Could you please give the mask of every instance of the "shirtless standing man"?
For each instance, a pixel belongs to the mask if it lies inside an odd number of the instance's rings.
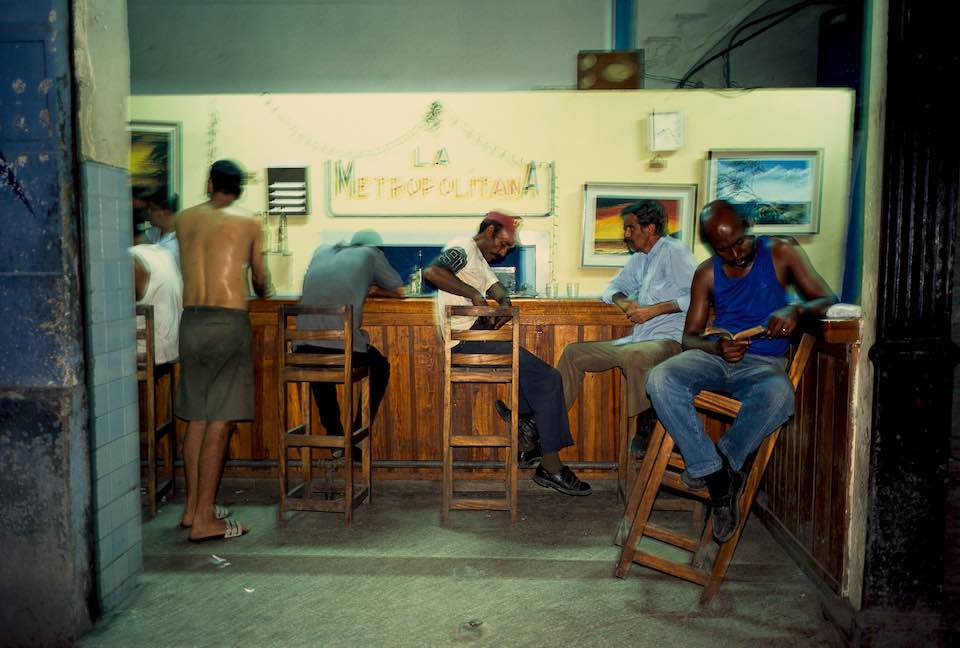
[[[208,183],[209,201],[186,210],[178,217],[176,229],[180,245],[184,291],[179,343],[181,368],[175,403],[177,416],[189,422],[184,444],[186,503],[181,524],[190,528],[190,541],[238,537],[250,530],[231,519],[219,519],[214,504],[226,455],[229,422],[254,418],[254,394],[251,327],[247,311],[247,267],[252,273],[252,284],[257,295],[265,298],[272,293],[269,274],[261,254],[261,226],[243,210],[232,206],[242,192],[243,172],[235,162],[220,160],[211,165]]]

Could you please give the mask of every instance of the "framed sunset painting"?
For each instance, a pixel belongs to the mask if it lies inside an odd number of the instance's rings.
[[[697,184],[634,184],[588,183],[584,185],[584,199],[582,267],[622,267],[631,253],[623,241],[623,225],[620,213],[624,207],[641,200],[657,200],[663,206],[667,216],[666,234],[684,242],[687,246],[692,246]]]

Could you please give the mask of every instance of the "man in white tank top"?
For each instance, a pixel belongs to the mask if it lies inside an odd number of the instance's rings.
[[[133,259],[135,283],[136,304],[153,306],[154,314],[155,364],[162,364],[176,361],[178,357],[178,334],[182,308],[183,284],[178,265],[170,251],[157,244],[139,244],[128,249]],[[145,352],[145,346],[141,348],[142,341],[138,341],[138,356]]]

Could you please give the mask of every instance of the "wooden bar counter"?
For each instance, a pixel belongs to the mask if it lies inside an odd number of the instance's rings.
[[[441,447],[442,353],[430,298],[412,298],[400,300],[368,299],[364,311],[364,327],[370,334],[371,342],[390,360],[392,377],[375,421],[372,444],[376,479],[439,478]],[[275,475],[279,424],[276,400],[276,361],[277,309],[282,299],[251,301],[250,310],[254,334],[255,377],[257,392],[257,419],[252,423],[241,423],[231,439],[227,473],[238,476]],[[521,309],[521,340],[524,347],[554,366],[568,342],[610,339],[628,334],[632,326],[619,309],[595,299],[560,300],[518,299],[513,303]],[[584,476],[615,478],[620,404],[619,371],[587,375],[582,396],[569,414],[576,446],[562,451],[562,460],[583,466]],[[501,396],[494,385],[477,385],[455,390],[454,429],[473,429],[485,434],[502,427],[493,407],[494,399]],[[484,460],[486,450],[475,450],[468,459]],[[299,417],[299,408],[293,398],[289,406],[293,417]]]

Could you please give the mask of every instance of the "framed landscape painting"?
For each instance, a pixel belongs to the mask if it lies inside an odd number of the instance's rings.
[[[131,122],[128,126],[130,137],[130,183],[134,193],[144,195],[162,191],[168,196],[181,194],[180,176],[181,172],[181,140],[179,123],[153,122]]]
[[[586,183],[584,187],[584,203],[582,253],[582,267],[622,267],[631,253],[623,240],[623,225],[620,213],[623,208],[641,200],[658,200],[664,209],[667,217],[665,233],[691,246],[693,238],[694,214],[696,202],[697,184],[636,184]]]
[[[735,205],[753,224],[753,232],[776,234],[814,234],[819,232],[821,179],[821,150],[710,150],[707,162],[707,202],[721,198]]]

